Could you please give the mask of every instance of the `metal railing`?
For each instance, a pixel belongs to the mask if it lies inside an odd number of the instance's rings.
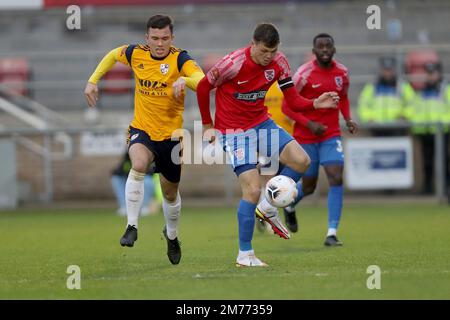
[[[42,178],[43,185],[45,186],[43,194],[38,198],[45,202],[49,202],[53,200],[54,191],[54,165],[59,162],[71,161],[80,156],[72,141],[76,137],[88,132],[99,134],[122,134],[125,140],[125,131],[123,127],[110,127],[108,128],[94,128],[90,129],[82,128],[52,129],[46,129],[42,130],[30,128],[29,129],[3,130],[0,127],[0,138],[5,138],[14,140],[17,146],[24,145],[32,152],[43,158]],[[435,201],[441,204],[447,203],[447,185],[445,167],[445,154],[449,152],[448,148],[445,144],[444,140],[445,128],[443,124],[439,123],[433,123],[436,129],[434,137],[435,141],[434,159]],[[235,193],[235,180],[228,178],[232,176],[231,171],[226,174],[224,170],[223,176],[216,172],[220,176],[215,176],[213,180],[223,186],[223,195],[224,199],[228,203],[232,200]],[[405,122],[397,122],[399,123],[381,124],[362,124],[359,129],[368,133],[373,129],[379,129],[394,130],[403,129],[407,135],[413,124]],[[31,146],[27,146],[27,141],[32,137],[42,137],[44,142],[42,146],[37,149],[35,145]],[[70,142],[58,140],[62,133],[71,137]],[[62,145],[62,151],[54,152],[54,145],[58,143]],[[64,174],[69,175],[78,175],[77,170],[73,172],[66,171]],[[185,165],[184,171],[189,172],[189,165]],[[345,136],[345,139],[352,139],[352,136]],[[190,182],[184,181],[184,185],[189,185]],[[197,168],[201,175],[202,170]],[[24,136],[27,140],[23,140]],[[204,190],[208,190],[207,186]]]

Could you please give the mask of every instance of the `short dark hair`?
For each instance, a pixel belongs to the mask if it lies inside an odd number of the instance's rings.
[[[256,42],[263,42],[267,47],[272,48],[279,44],[280,43],[280,39],[278,31],[274,25],[270,23],[260,23],[256,28],[253,34],[253,40]]]
[[[331,39],[332,44],[334,45],[334,40],[332,36],[326,33],[321,33],[317,35],[316,35],[313,40],[313,46],[315,46],[316,40],[320,38],[327,38]]]
[[[169,26],[171,33],[173,33],[173,22],[170,16],[160,15],[155,15],[151,17],[150,17],[147,23],[147,32],[149,28],[159,29],[163,29],[168,26]]]

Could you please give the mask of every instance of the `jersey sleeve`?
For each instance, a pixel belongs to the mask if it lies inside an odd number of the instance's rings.
[[[112,50],[107,54],[105,55],[96,68],[94,72],[89,79],[88,82],[95,84],[97,84],[100,79],[114,66],[117,61],[121,61],[120,58],[121,52],[125,52],[127,46],[122,46],[124,47],[119,47]],[[126,64],[128,63],[123,62]]]
[[[231,57],[231,54],[228,54],[220,60],[210,69],[206,75],[208,82],[214,87],[220,86],[222,84],[232,79],[236,76],[239,71],[236,66],[235,63]]]
[[[180,74],[184,79],[186,81],[186,85],[192,90],[196,90],[199,82],[204,76],[202,69],[198,65],[195,60],[192,59],[186,51],[182,51],[178,56],[177,63]]]
[[[310,120],[306,117],[300,112],[296,112],[291,109],[289,105],[286,101],[283,101],[282,108],[282,112],[288,117],[294,121],[306,127],[308,123]]]
[[[276,61],[281,71],[279,76],[277,80],[282,81],[286,79],[291,77],[291,69],[288,61],[286,57],[283,53],[280,52],[276,58],[275,62]]]
[[[294,85],[297,91],[300,92],[306,84],[307,83],[307,79],[304,68],[300,67],[294,74],[292,78]]]
[[[121,47],[120,48],[119,52],[118,50],[115,57],[116,59],[116,61],[118,61],[126,65],[131,66],[132,59],[132,55],[135,47],[137,46],[135,45],[125,45]]]
[[[347,120],[351,119],[350,104],[349,98],[348,98],[349,78],[348,73],[345,73],[344,78],[343,88],[340,95],[339,108],[345,120]]]
[[[202,69],[199,66],[196,61],[192,59],[190,55],[185,51],[183,51],[178,55],[177,62],[178,69],[181,75],[184,76],[188,77],[197,72],[199,72],[203,73]]]

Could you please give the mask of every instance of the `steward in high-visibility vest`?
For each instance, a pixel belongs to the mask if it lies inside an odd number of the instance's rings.
[[[407,92],[409,102],[405,110],[405,117],[414,124],[413,131],[416,134],[434,134],[436,131],[436,126],[431,124],[423,124],[426,123],[435,123],[439,122],[444,124],[444,129],[447,133],[450,122],[450,84],[446,83],[442,78],[441,68],[440,64],[432,63],[426,65],[427,77],[425,88],[418,92],[414,92],[414,89],[409,85]]]
[[[405,87],[405,84],[399,84],[397,80],[396,69],[396,63],[394,58],[386,57],[380,58],[380,73],[377,81],[375,84],[369,83],[365,85],[359,96],[358,111],[359,118],[362,123],[372,122],[379,123],[385,123],[397,121],[404,118],[404,113],[405,98],[403,95]]]

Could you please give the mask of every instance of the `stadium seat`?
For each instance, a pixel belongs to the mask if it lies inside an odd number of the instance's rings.
[[[425,64],[432,62],[439,62],[439,58],[437,54],[434,50],[424,49],[410,51],[405,58],[405,72],[410,81],[411,84],[415,90],[419,90],[423,88],[424,84],[423,80],[425,76]]]
[[[25,96],[29,94],[29,89],[28,91],[27,85],[30,79],[30,74],[31,74],[28,61],[26,58],[5,58],[0,60],[0,83],[5,86],[13,92]]]
[[[116,63],[113,68],[104,75],[103,79],[103,83],[100,89],[103,94],[127,94],[132,92],[132,82],[131,84],[132,75],[131,68],[121,63]]]

